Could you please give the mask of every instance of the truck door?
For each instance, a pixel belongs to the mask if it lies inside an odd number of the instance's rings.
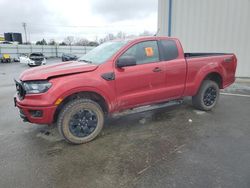
[[[127,108],[149,103],[159,100],[159,95],[157,95],[165,85],[165,67],[160,61],[157,41],[144,41],[136,44],[131,47],[124,53],[119,57],[128,56],[133,56],[136,60],[136,65],[121,68],[115,67],[115,77],[117,99],[119,108]]]
[[[176,99],[182,97],[184,90],[185,86],[186,78],[187,65],[185,60],[184,55],[182,48],[180,44],[177,40],[173,39],[163,39],[165,40],[161,40],[157,43],[159,44],[160,58],[161,61],[164,62],[166,75],[166,83],[164,91],[166,99],[170,100],[171,99]]]

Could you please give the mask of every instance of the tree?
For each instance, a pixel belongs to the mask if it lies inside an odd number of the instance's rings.
[[[73,36],[69,36],[65,38],[64,41],[67,45],[72,45],[74,42],[74,37]]]
[[[88,46],[98,46],[100,44],[98,42],[92,41],[88,43]]]
[[[105,42],[106,42],[105,38],[101,38],[100,40],[99,38],[99,43],[101,44]]]
[[[47,44],[50,45],[56,45],[56,43],[54,39],[51,39],[49,43]]]
[[[134,38],[139,36],[132,34],[131,34],[129,35],[127,35],[126,38]]]
[[[140,36],[153,36],[154,34],[150,32],[145,30],[144,32],[139,35]]]
[[[68,45],[64,42],[59,43],[60,46],[64,46]]]
[[[121,31],[116,34],[116,38],[120,39],[124,39],[126,35],[124,32]]]
[[[47,45],[47,43],[45,39],[42,39],[41,43],[43,44],[41,45]]]
[[[37,45],[41,45],[41,41],[37,41],[36,44]]]
[[[106,36],[107,40],[107,41],[112,40],[116,39],[115,38],[114,34],[110,33]]]
[[[76,40],[76,42],[74,44],[78,46],[87,46],[89,42],[87,39],[84,38]]]
[[[31,45],[31,42],[28,41],[22,44],[28,45]]]
[[[37,40],[36,45],[47,45],[47,43],[45,39],[40,40],[42,41],[38,41]]]
[[[111,33],[107,34],[104,38],[99,39],[99,43],[101,44],[107,41],[113,40],[116,39],[115,35]]]

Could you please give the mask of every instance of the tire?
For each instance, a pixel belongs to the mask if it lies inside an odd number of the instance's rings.
[[[87,99],[76,99],[67,103],[62,109],[58,117],[57,124],[59,132],[64,138],[68,142],[74,144],[82,144],[91,141],[96,138],[101,131],[103,127],[104,121],[104,113],[102,109],[99,104],[91,100]]]
[[[204,80],[198,92],[195,96],[192,97],[192,102],[195,108],[205,111],[210,111],[216,104],[219,98],[220,89],[217,83],[211,80]]]

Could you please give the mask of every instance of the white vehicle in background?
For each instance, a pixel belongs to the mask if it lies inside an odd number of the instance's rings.
[[[46,63],[46,59],[42,53],[32,53],[28,55],[22,55],[19,57],[20,61],[20,63],[25,64],[26,64],[31,67],[32,66],[36,66],[45,65]]]

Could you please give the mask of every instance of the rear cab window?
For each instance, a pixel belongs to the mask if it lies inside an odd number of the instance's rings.
[[[128,49],[121,57],[129,56],[133,56],[136,60],[136,63],[137,65],[151,63],[160,61],[159,54],[158,46],[157,41],[144,41],[146,42],[141,42],[136,44]]]
[[[168,40],[160,40],[159,43],[160,53],[161,57],[161,61],[168,61],[172,60],[177,59],[179,54],[178,53],[178,48],[175,41],[170,39],[166,39]]]

